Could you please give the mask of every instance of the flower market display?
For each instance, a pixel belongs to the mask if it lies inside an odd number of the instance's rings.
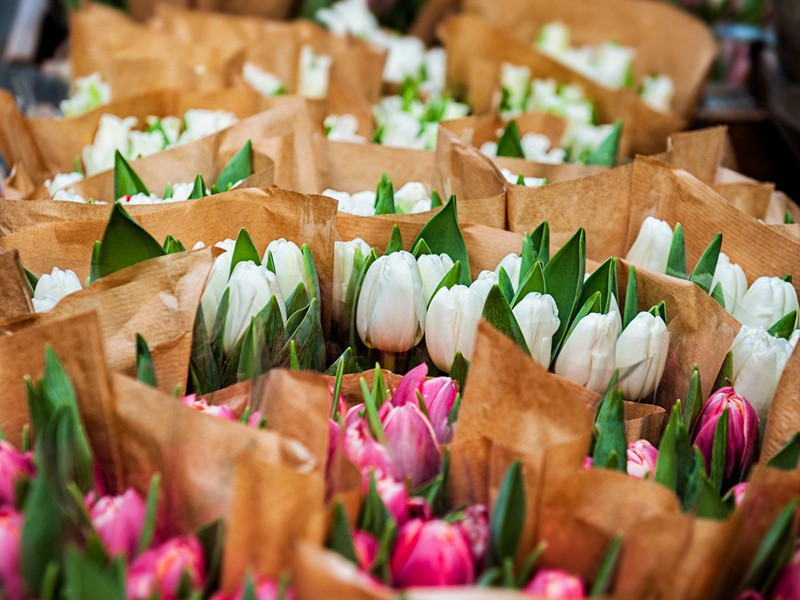
[[[0,90],[0,152],[7,167],[0,208],[0,599],[86,600],[565,599],[800,599],[800,258],[799,210],[786,195],[733,169],[726,127],[688,129],[716,50],[707,25],[670,4],[637,0],[480,0],[412,3],[354,0],[294,2],[128,1],[130,14],[93,2],[69,9],[70,92],[47,117]]]

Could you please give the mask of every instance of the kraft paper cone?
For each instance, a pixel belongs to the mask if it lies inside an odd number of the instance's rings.
[[[302,473],[283,465],[268,462],[249,452],[239,460],[235,472],[222,567],[222,589],[234,592],[249,573],[276,579],[291,565],[291,557],[294,544],[315,514],[323,509],[325,484],[319,472]],[[324,532],[319,531],[318,544],[323,542]]]
[[[144,21],[152,16],[155,12],[168,3],[171,5],[188,7],[192,5],[192,0],[128,0],[128,9],[132,16],[139,21]]]
[[[687,264],[694,265],[715,234],[720,231],[723,235],[723,250],[731,260],[742,267],[750,282],[763,275],[783,276],[796,270],[800,260],[800,242],[777,232],[735,208],[718,194],[688,173],[652,159],[639,157],[634,162],[631,189],[631,216],[628,228],[626,248],[632,245],[646,216],[653,216],[666,221],[674,228],[677,221],[683,225],[686,242]],[[800,289],[800,279],[794,281],[795,289]]]
[[[301,444],[283,438],[270,430],[259,430],[234,422],[209,416],[184,405],[168,395],[121,375],[114,375],[115,417],[118,435],[115,440],[121,456],[125,458],[122,464],[124,481],[141,492],[146,490],[153,473],[162,473],[162,518],[177,531],[192,531],[228,514],[233,490],[234,473],[238,459],[248,456],[303,473],[310,473],[319,466]]]
[[[760,462],[765,465],[772,457],[774,457],[796,432],[800,431],[800,352],[795,349],[785,367],[774,396],[767,419],[762,446]]]
[[[20,262],[18,252],[13,250],[10,251],[0,251],[0,318],[6,318],[15,317],[29,313],[33,310],[28,284]]]
[[[528,44],[534,44],[541,26],[554,21],[562,22],[569,26],[572,45],[601,44],[608,41],[636,48],[632,74],[636,82],[649,75],[656,73],[670,75],[675,87],[673,110],[677,114],[689,119],[695,109],[716,53],[716,46],[711,30],[698,19],[675,7],[662,3],[646,3],[630,0],[603,0],[587,3],[581,0],[465,0],[464,11],[479,15]]]
[[[800,207],[794,202],[784,193],[780,191],[774,191],[770,198],[766,213],[763,219],[765,223],[773,225],[783,224],[786,212],[788,211],[795,223],[800,222]],[[715,181],[724,190],[724,184],[738,184],[745,183],[758,185],[762,183],[724,166],[720,166],[717,172]],[[724,192],[719,192],[724,196]]]
[[[261,17],[273,19],[286,19],[295,3],[291,0],[195,0],[194,6],[199,9],[210,10],[215,10],[247,15],[255,15]]]
[[[649,154],[665,150],[667,135],[685,128],[686,120],[674,114],[656,111],[644,103],[633,90],[626,88],[614,90],[598,84],[534,49],[531,45],[478,17],[471,15],[462,15],[449,19],[440,26],[439,31],[447,51],[449,85],[457,90],[467,89],[474,113],[481,113],[494,109],[499,102],[501,64],[505,62],[530,67],[535,77],[548,78],[580,85],[588,97],[594,101],[600,122],[611,123],[619,119],[623,120],[622,138],[620,144],[620,154],[640,153]]]
[[[437,41],[437,28],[440,22],[444,21],[448,17],[461,11],[462,0],[427,0],[420,8],[409,30],[409,34],[422,39],[428,47],[434,45]]]
[[[362,372],[343,375],[340,391],[340,395],[345,401],[348,408],[364,402],[362,390],[360,383],[362,377],[365,381],[371,390],[375,375],[375,368]],[[387,398],[390,399],[402,378],[402,376],[382,368],[383,379],[387,389]],[[335,380],[335,376],[323,376],[329,390],[327,395],[329,399],[332,394],[332,390]]]
[[[711,186],[717,193],[727,200],[736,208],[742,212],[763,221],[767,215],[774,192],[774,184],[768,183],[735,183],[721,184],[717,183]]]

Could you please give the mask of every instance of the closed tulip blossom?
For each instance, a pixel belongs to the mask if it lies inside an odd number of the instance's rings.
[[[16,490],[17,482],[23,479],[32,477],[34,473],[34,466],[30,452],[20,452],[11,444],[4,440],[0,440],[0,506],[15,504]]]
[[[430,422],[436,436],[436,441],[442,445],[450,442],[453,434],[453,424],[449,422],[451,413],[458,393],[458,387],[455,381],[447,377],[438,377],[424,382],[422,386],[422,396],[427,409]]]
[[[366,572],[370,571],[379,552],[380,546],[378,542],[373,536],[366,532],[357,529],[353,534],[353,543],[359,568]]]
[[[619,322],[614,314],[590,313],[580,320],[564,343],[556,360],[555,373],[597,392],[603,392],[615,371],[615,359],[616,341],[619,334]]]
[[[495,269],[495,273],[499,275],[501,267],[505,270],[511,281],[515,293],[519,286],[519,282],[522,259],[520,256],[513,253],[510,253],[503,258]]]
[[[666,324],[660,316],[655,316],[648,312],[640,312],[622,332],[616,342],[616,367],[619,371],[619,386],[627,400],[643,399],[652,396],[661,380],[666,364],[670,335]]]
[[[210,334],[214,324],[219,304],[230,277],[230,270],[235,240],[229,238],[221,242],[217,243],[216,247],[221,248],[224,252],[216,257],[206,282],[200,302],[206,331]]]
[[[783,568],[772,591],[771,600],[797,600],[800,596],[800,550],[797,550],[791,562]]]
[[[723,483],[726,488],[737,483],[745,477],[756,455],[759,441],[759,419],[749,402],[742,396],[736,393],[732,387],[725,387],[718,390],[708,398],[697,417],[692,430],[692,441],[700,450],[705,458],[706,466],[710,470],[714,438],[717,424],[725,409],[728,409],[728,438]]]
[[[400,478],[402,474],[401,470],[395,463],[388,447],[376,441],[370,432],[366,421],[359,419],[346,426],[342,444],[344,455],[363,473],[375,472],[376,477]]]
[[[454,263],[450,256],[446,254],[434,255],[436,254],[425,254],[417,258],[418,267],[422,283],[426,305],[428,305],[432,297],[440,282],[454,265]]]
[[[735,390],[746,398],[756,411],[760,419],[766,418],[775,392],[785,367],[794,349],[794,345],[791,340],[773,337],[761,327],[750,327],[743,324],[730,349],[733,355],[732,372],[731,380]]]
[[[382,477],[375,480],[376,491],[380,497],[389,513],[398,525],[401,525],[407,521],[409,517],[409,499],[407,487],[404,482],[398,481],[389,477]],[[369,478],[365,477],[363,483],[363,491],[365,495],[368,492]]]
[[[542,294],[535,292],[526,295],[512,310],[533,359],[547,369],[550,363],[552,346],[552,338],[559,326],[558,309],[554,299],[548,294]]]
[[[0,590],[7,600],[21,600],[23,596],[24,586],[20,568],[20,542],[23,524],[23,515],[11,507],[0,508]]]
[[[250,596],[251,600],[296,600],[296,594],[292,588],[282,589],[281,585],[273,579],[265,578],[257,578],[252,584],[254,595]],[[218,592],[211,596],[211,600],[245,600],[246,587],[244,583],[232,594],[226,594],[222,592]]]
[[[126,595],[129,600],[148,600],[157,595],[164,600],[177,600],[183,578],[189,582],[192,590],[199,590],[205,582],[205,561],[202,548],[196,537],[174,537],[155,548],[146,551],[137,557],[128,567],[126,586]]]
[[[418,344],[423,335],[426,315],[426,306],[422,283],[416,260],[409,252],[399,251],[379,258],[371,265],[366,274],[358,301],[356,319],[358,334],[367,347],[376,348],[384,352],[406,352]]]
[[[753,283],[743,295],[733,311],[733,316],[743,324],[753,327],[759,326],[768,329],[785,316],[794,310],[800,313],[796,291],[792,284],[777,277],[760,277]],[[796,328],[797,322],[796,316],[794,325]]]
[[[184,405],[188,406],[204,414],[218,418],[231,421],[237,421],[237,418],[231,409],[223,405],[210,405],[205,398],[197,399],[196,394],[190,394],[182,398],[181,401]]]
[[[470,288],[479,294],[481,307],[485,304],[486,299],[492,287],[498,283],[498,275],[495,271],[484,270],[479,273],[478,277],[474,280],[470,286]]]
[[[392,459],[400,473],[400,479],[410,478],[412,487],[416,488],[437,475],[440,467],[440,457],[434,431],[429,422],[418,406],[410,403],[391,409],[382,420],[383,427]]]
[[[733,486],[729,491],[733,496],[735,506],[740,506],[744,500],[747,490],[749,486],[749,483],[745,481],[746,482],[741,482]]]
[[[300,56],[299,73],[297,89],[297,94],[306,98],[319,99],[327,96],[331,68],[333,63],[333,56],[326,54],[316,54],[310,45],[304,45],[301,49]]]
[[[658,449],[646,440],[641,439],[628,444],[627,455],[627,472],[629,476],[639,479],[651,479],[654,477],[658,456]]]
[[[134,489],[129,488],[122,495],[112,496],[102,496],[94,502],[90,502],[89,512],[93,525],[110,556],[123,555],[130,560],[135,556],[143,529],[146,513],[146,504]]]
[[[39,279],[36,285],[32,300],[35,312],[45,312],[50,310],[66,296],[82,289],[80,281],[75,273],[71,270],[62,270],[56,267],[49,273],[43,274]]]
[[[627,254],[626,260],[635,265],[660,273],[665,273],[674,232],[668,223],[653,217],[647,217],[642,224],[636,239]]]
[[[357,249],[360,251],[362,256],[365,257],[371,252],[371,247],[365,242],[358,237],[350,242],[334,242],[334,268],[333,301],[332,307],[334,320],[340,320],[342,316],[347,297],[347,292],[353,272],[355,254]]]
[[[488,549],[490,537],[490,527],[489,510],[485,504],[473,504],[463,510],[463,519],[458,523],[468,540],[474,563],[478,567],[482,566],[486,557]]]
[[[395,586],[402,588],[415,586],[420,587],[466,585],[473,583],[475,576],[475,568],[468,540],[459,526],[442,520],[423,521],[415,518],[402,526],[398,532],[391,558],[391,571]]]
[[[526,594],[546,599],[560,600],[563,599],[577,599],[586,598],[586,594],[584,585],[580,578],[565,571],[552,569],[543,569],[538,571],[534,577],[522,591]]]
[[[283,322],[286,323],[286,317],[284,300],[276,276],[261,265],[257,265],[251,261],[243,261],[236,264],[229,280],[228,287],[230,291],[229,304],[223,339],[223,348],[226,354],[231,352],[234,347],[243,336],[253,317],[264,309],[273,296],[276,298]]]
[[[477,330],[483,309],[479,293],[465,285],[455,285],[450,288],[441,288],[428,307],[426,334],[426,346],[431,359],[437,367],[446,372],[450,371],[457,352],[461,352],[462,356],[468,360],[472,358]]]
[[[725,309],[732,314],[747,290],[747,279],[742,269],[738,264],[731,262],[727,254],[720,252],[717,264],[711,283],[710,290],[713,291],[719,283],[723,296]]]
[[[293,242],[280,238],[271,242],[267,247],[263,260],[263,265],[267,264],[269,256],[271,256],[275,267],[275,273],[284,299],[288,299],[299,284],[303,284],[307,292],[311,292],[311,281],[306,269],[304,256],[300,248]]]

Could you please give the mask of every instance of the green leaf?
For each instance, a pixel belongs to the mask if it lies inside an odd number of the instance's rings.
[[[421,497],[425,498],[435,514],[439,514],[446,509],[448,504],[446,496],[449,487],[450,457],[450,452],[449,448],[445,448],[442,459],[441,468],[438,475],[412,492],[413,497]]]
[[[794,331],[794,325],[797,319],[797,310],[792,310],[791,312],[784,316],[768,329],[768,333],[777,338],[789,339]]]
[[[590,597],[594,598],[605,596],[610,590],[622,547],[622,533],[617,533],[611,541],[598,569],[597,574],[591,588]]]
[[[653,317],[660,317],[663,322],[667,324],[666,306],[664,301],[662,301],[652,307],[648,311]]]
[[[724,298],[724,294],[721,283],[717,283],[717,284],[711,292],[710,295],[718,304],[724,308],[726,308]]]
[[[392,232],[389,243],[384,254],[387,255],[397,252],[402,251],[403,249],[402,235],[398,226],[395,224],[393,227]],[[415,243],[416,246],[416,240]]]
[[[171,235],[168,235],[162,247],[165,254],[172,254],[185,251],[184,245],[178,240]]]
[[[124,561],[120,556],[107,565],[95,561],[86,555],[82,555],[74,546],[67,550],[65,557],[64,570],[65,577],[64,594],[64,600],[96,600],[101,598],[111,600],[125,600],[126,596],[125,581],[125,566]]]
[[[525,184],[525,178],[523,174],[519,174],[517,177],[516,185],[524,186]]]
[[[245,228],[241,228],[237,237],[232,254],[231,261],[230,274],[232,274],[237,264],[244,261],[253,261],[256,265],[261,264],[261,259],[257,250],[249,234]]]
[[[612,167],[616,164],[619,145],[621,136],[622,124],[622,120],[617,120],[611,132],[589,156],[585,161],[585,164]]]
[[[369,389],[363,377],[359,379],[364,401],[366,420],[372,434],[376,440],[383,444],[386,444],[386,438],[377,412],[377,408],[374,395]]]
[[[208,195],[207,190],[202,174],[198,174],[196,178],[190,195],[188,199],[200,199]]]
[[[251,153],[252,145],[249,139],[244,145],[230,160],[223,169],[214,185],[221,192],[225,192],[242,180],[244,180],[252,174],[252,158]]]
[[[336,361],[337,365],[335,378],[331,398],[331,409],[330,418],[339,423],[339,410],[341,399],[341,389],[345,366],[345,360],[340,359]],[[344,352],[347,352],[351,349],[349,348]]]
[[[26,268],[24,268],[24,273],[28,286],[31,297],[34,293],[39,280],[39,278]]]
[[[701,518],[719,520],[726,518],[730,511],[727,505],[720,497],[719,491],[707,476],[705,462],[700,448],[694,447],[694,466],[687,484],[686,494],[683,502],[685,511],[692,512]]]
[[[424,239],[434,254],[447,254],[454,261],[462,261],[462,278],[460,283],[469,286],[471,282],[471,273],[469,259],[465,242],[458,223],[457,212],[457,202],[454,194],[439,212],[435,214],[422,229],[415,239],[412,248],[416,245],[419,240]]]
[[[767,464],[771,467],[782,470],[790,471],[796,469],[800,460],[800,431],[793,435],[783,447],[771,458]]]
[[[395,214],[396,210],[394,200],[394,190],[393,185],[386,172],[383,172],[376,191],[375,212],[376,215],[389,214]]]
[[[515,294],[512,282],[504,267],[500,267],[498,275],[498,285],[501,291],[508,302],[511,303]]]
[[[710,480],[718,495],[721,493],[725,473],[725,469],[727,457],[728,431],[728,408],[725,407],[721,416],[718,420],[715,430],[712,448],[712,454],[710,468]]]
[[[144,552],[145,550],[149,549],[152,543],[156,526],[158,497],[161,477],[159,473],[155,473],[151,479],[146,502],[146,509],[144,522],[138,546],[138,553]]]
[[[609,312],[612,296],[616,297],[617,291],[617,258],[611,257],[604,262],[584,281],[579,302],[581,306],[596,292],[600,293],[601,300],[599,312],[606,314]]]
[[[688,432],[681,419],[681,407],[679,399],[673,408],[666,428],[661,440],[654,481],[677,493],[678,497],[683,498],[693,465],[693,454]]]
[[[525,279],[519,287],[511,302],[512,309],[529,294],[537,292],[541,294],[546,294],[546,286],[544,278],[543,263],[536,262]]]
[[[149,191],[127,161],[118,150],[116,150],[114,160],[114,199],[117,200],[125,196],[132,196],[139,193],[149,195]]]
[[[165,199],[169,199],[172,198],[173,194],[173,189],[171,183],[167,183],[162,197]]]
[[[510,305],[501,291],[499,285],[494,285],[488,293],[484,306],[482,315],[485,320],[505,335],[514,341],[526,354],[530,355],[525,339],[513,314]]]
[[[420,239],[412,249],[412,254],[417,260],[420,256],[433,254],[425,241],[425,240]]]
[[[202,547],[203,555],[206,559],[206,575],[203,593],[196,592],[192,600],[198,600],[206,598],[216,590],[220,589],[221,570],[225,540],[226,527],[223,519],[218,519],[200,528],[196,535]]]
[[[786,210],[784,214],[784,221],[783,219],[784,224],[794,224],[794,220],[792,214],[790,210]]]
[[[163,248],[155,239],[134,220],[130,216],[120,204],[116,203],[113,207],[99,248],[95,247],[92,259],[92,271],[96,276],[92,280],[104,277],[120,270],[150,259],[165,255]]]
[[[788,283],[792,283],[792,275],[790,274],[786,274],[781,277],[781,280]]]
[[[154,363],[152,357],[150,350],[145,340],[141,334],[136,333],[136,340],[137,380],[151,387],[157,387],[157,381]]]
[[[694,422],[701,409],[704,402],[702,393],[700,373],[697,365],[694,365],[689,388],[685,405],[683,405],[682,416],[682,421],[687,430],[691,431]]]
[[[688,279],[702,288],[706,293],[710,293],[711,285],[718,260],[722,242],[722,233],[717,233],[698,261],[694,269]]]
[[[629,269],[626,292],[623,320],[623,331],[638,314],[638,286],[636,273],[636,269],[634,265],[630,265]]]
[[[441,197],[437,190],[433,189],[431,197],[431,210],[437,208],[443,204]]]
[[[460,351],[457,351],[450,369],[449,376],[459,384],[459,389],[465,389],[466,382],[469,369],[469,361],[464,357]],[[455,403],[452,409],[456,409]]]
[[[343,374],[348,374],[358,372],[359,368],[357,357],[354,351],[351,347],[348,347],[330,366],[324,373],[326,375],[335,376],[342,364]]]
[[[497,156],[502,157],[525,158],[521,142],[521,137],[518,126],[515,120],[511,120],[506,126],[497,144]]]
[[[377,491],[376,481],[374,471],[369,472],[369,490],[362,504],[360,514],[358,521],[360,524],[359,530],[365,531],[373,536],[377,539],[381,538],[387,525],[392,519],[381,497]]]
[[[428,308],[439,290],[443,288],[449,289],[458,284],[461,279],[461,265],[460,261],[456,261],[453,266],[441,280],[434,291],[428,304]]]
[[[572,319],[578,309],[584,278],[586,251],[585,244],[585,231],[581,227],[548,262],[544,269],[544,277],[548,295],[552,296],[556,304],[560,321],[559,327],[553,337],[552,354],[551,358],[554,359],[561,347]]]
[[[733,352],[729,351],[725,358],[711,392],[718,390],[723,387],[731,385],[732,380],[733,362]]]
[[[677,222],[674,232],[669,252],[666,273],[668,275],[682,279],[687,279],[687,273],[684,233],[681,224]]]
[[[624,473],[627,469],[627,440],[625,426],[623,395],[620,390],[615,389],[602,403],[598,412],[596,427],[598,432],[594,452],[594,468],[609,468],[609,458],[612,452],[617,455],[616,468]]]
[[[502,565],[505,560],[514,558],[520,541],[524,524],[526,505],[526,496],[522,473],[522,463],[517,459],[509,467],[502,481],[491,516],[488,564],[492,566]]]
[[[352,531],[342,504],[338,501],[334,508],[334,513],[330,536],[327,543],[329,548],[355,564],[358,564],[354,543],[353,542]]]
[[[794,551],[794,544],[796,535],[794,529],[794,518],[797,511],[798,499],[793,499],[780,513],[763,539],[743,579],[739,589],[753,589],[765,592],[769,590],[781,568],[789,562]]]

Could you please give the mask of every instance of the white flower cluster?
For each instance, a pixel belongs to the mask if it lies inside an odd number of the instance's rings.
[[[555,147],[551,147],[551,141],[545,134],[527,133],[521,137],[521,144],[524,156],[526,160],[549,164],[561,164],[565,162],[566,156],[566,152],[563,148]],[[486,156],[491,157],[497,157],[498,142],[488,141],[481,145],[480,151]],[[497,132],[498,139],[502,134],[502,129]]]
[[[541,187],[547,184],[547,178],[542,178],[527,176],[522,176],[522,184],[526,187]],[[501,168],[500,170],[507,182],[514,184],[519,184],[521,174],[515,174],[507,168]]]
[[[342,115],[330,115],[324,119],[324,124],[326,135],[331,141],[357,143],[366,143],[366,139],[357,133],[359,124],[357,118],[351,114],[344,114]]]
[[[409,182],[394,192],[394,198],[396,214],[415,214],[431,210],[432,199],[422,182]],[[375,215],[376,192],[367,190],[351,194],[331,189],[327,189],[321,193],[338,201],[338,211],[361,216],[371,216]]]
[[[311,46],[306,44],[301,48],[298,66],[298,80],[296,94],[311,99],[320,99],[327,96],[331,70],[333,59],[331,55],[323,54],[316,54]],[[246,61],[243,66],[242,77],[246,84],[265,97],[277,96],[286,93],[286,86],[284,81],[274,74],[267,71],[250,61]]]
[[[595,45],[571,46],[569,27],[562,22],[552,22],[543,26],[536,41],[536,47],[542,52],[590,79],[610,88],[632,87],[634,85],[633,64],[637,51],[631,47],[624,46],[611,42]],[[642,80],[639,93],[644,101],[657,110],[668,111],[674,94],[673,81],[667,75],[650,75]]]
[[[62,270],[56,267],[49,274],[45,273],[39,279],[36,285],[32,299],[35,312],[47,312],[60,302],[62,298],[70,294],[81,290],[82,288],[80,281],[75,273],[71,270]]]
[[[111,98],[111,94],[110,87],[102,79],[99,73],[94,73],[85,77],[75,79],[73,83],[73,89],[69,98],[61,101],[59,108],[64,116],[69,117],[73,117],[82,114],[109,102]]]
[[[130,196],[126,196],[116,199],[126,205],[154,204],[176,202],[188,200],[194,187],[194,182],[182,182],[168,186],[169,193],[165,192],[165,197],[152,193],[148,194],[140,193]],[[84,178],[78,173],[71,173],[67,174],[59,174],[52,180],[47,180],[46,185],[51,195],[53,200],[81,203],[88,203],[104,205],[105,201],[88,200],[81,195],[67,187]],[[206,190],[206,194],[210,194],[210,190]]]
[[[462,118],[469,114],[469,106],[438,95],[433,95],[423,101],[419,96],[386,96],[373,109],[373,114],[378,133],[376,137],[378,142],[388,146],[416,149],[434,149],[436,145],[439,121]]]

